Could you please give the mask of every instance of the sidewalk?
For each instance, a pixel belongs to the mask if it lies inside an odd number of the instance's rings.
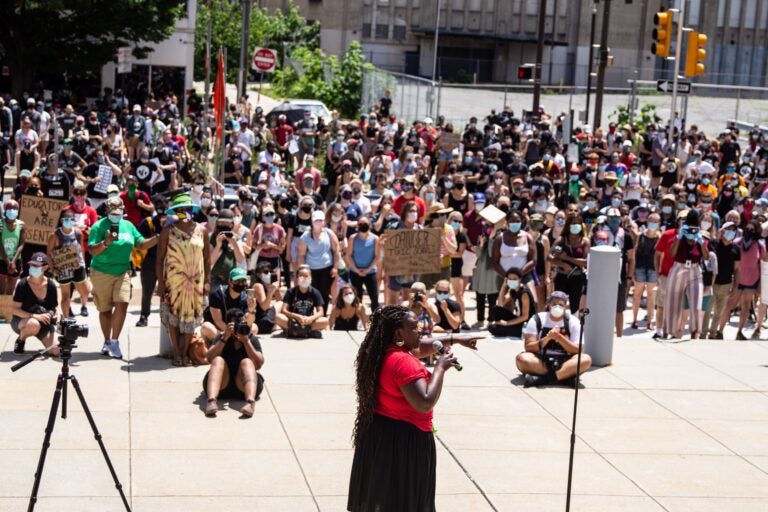
[[[159,318],[153,312],[148,328],[135,328],[138,310],[132,305],[122,340],[126,361],[111,360],[98,354],[101,344],[95,312],[91,305],[91,335],[76,348],[71,371],[77,376],[134,511],[344,511],[352,456],[351,435],[355,411],[353,362],[363,333],[325,333],[325,339],[300,341],[263,336],[266,387],[253,418],[241,419],[234,401],[214,419],[204,417],[201,381],[207,367],[172,368],[169,361],[155,357],[159,344]],[[579,396],[573,511],[764,511],[768,502],[768,341],[706,341],[657,344],[645,331],[616,341],[613,366],[588,372]],[[514,362],[520,341],[484,340],[477,353],[457,348],[464,372],[449,372],[435,415],[438,451],[438,511],[547,511],[564,509],[573,391],[561,388],[522,389]],[[7,323],[0,325],[0,414],[3,419],[0,442],[0,511],[25,511],[59,365],[53,360],[38,361],[13,374],[8,368],[21,358],[12,353],[14,337]],[[123,507],[74,393],[70,391],[68,420],[57,419],[40,491],[39,511],[118,512]]]

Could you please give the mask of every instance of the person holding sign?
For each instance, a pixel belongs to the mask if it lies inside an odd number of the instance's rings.
[[[100,220],[91,228],[89,236],[89,251],[93,257],[91,264],[94,302],[99,313],[100,326],[105,339],[101,354],[122,359],[119,343],[119,338],[126,316],[131,293],[130,271],[132,250],[136,247],[147,249],[156,245],[159,235],[145,240],[132,223],[123,219],[124,205],[119,196],[106,200],[108,216]]]
[[[88,195],[92,208],[97,209],[108,197],[108,188],[115,177],[119,177],[122,173],[121,169],[116,165],[109,158],[105,157],[103,149],[97,147],[92,156],[91,161],[85,168],[79,178],[87,185]]]
[[[13,200],[8,200],[3,204],[4,217],[0,225],[0,271],[0,294],[5,295],[11,294],[16,286],[16,282],[23,267],[21,257],[26,237],[24,225],[21,221],[17,220],[19,213],[19,204]]]
[[[62,314],[70,317],[74,316],[71,310],[71,290],[70,283],[74,284],[80,296],[81,302],[81,316],[88,316],[87,302],[90,292],[90,285],[86,271],[83,247],[83,233],[75,227],[74,211],[70,209],[61,210],[58,228],[48,238],[47,253],[50,264],[49,269],[53,274],[60,285],[61,297],[60,303]]]

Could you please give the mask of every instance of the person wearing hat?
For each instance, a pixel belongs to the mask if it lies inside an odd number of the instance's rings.
[[[346,141],[347,147],[347,151],[340,155],[339,161],[343,162],[348,159],[351,163],[352,167],[355,172],[360,172],[365,166],[365,160],[359,149],[359,140],[351,138]]]
[[[442,230],[440,250],[441,264],[441,269],[440,273],[421,275],[420,277],[422,281],[428,289],[434,287],[437,282],[441,280],[449,281],[451,273],[451,260],[450,253],[458,251],[458,245],[455,231],[447,221],[449,214],[453,212],[453,208],[445,207],[439,203],[434,203],[428,210],[423,225],[427,228],[437,228]]]
[[[58,303],[57,287],[53,279],[49,279],[45,274],[48,269],[48,259],[46,254],[42,252],[35,252],[27,263],[29,268],[28,276],[20,279],[14,291],[11,306],[12,319],[11,328],[18,336],[14,346],[14,353],[19,354],[24,352],[26,339],[32,336],[37,337],[43,344],[45,348],[50,348],[54,343],[55,325],[59,318],[57,311]],[[47,354],[54,357],[59,355],[59,348],[52,348]]]
[[[568,297],[564,292],[556,291],[549,295],[547,311],[538,313],[529,320],[523,330],[524,351],[516,356],[516,366],[525,378],[524,387],[537,386],[548,384],[557,384],[574,385],[572,380],[577,373],[582,374],[592,365],[590,355],[583,352],[581,356],[581,366],[577,369],[580,331],[580,325],[576,316],[567,313]]]
[[[325,214],[320,211],[314,211],[311,217],[311,229],[303,234],[299,239],[298,254],[298,266],[307,265],[311,271],[311,279],[314,287],[320,292],[323,302],[322,306],[324,316],[327,310],[327,305],[331,296],[331,288],[338,276],[338,269],[340,254],[339,240],[334,232],[325,226]]]
[[[148,249],[158,243],[159,235],[146,240],[131,222],[123,219],[125,208],[122,200],[118,196],[106,200],[107,216],[98,221],[90,230],[88,238],[88,250],[92,256],[91,267],[91,278],[94,303],[99,313],[100,326],[105,339],[101,353],[116,358],[122,358],[119,339],[124,323],[131,294],[130,272],[131,268],[131,255],[134,248]]]
[[[209,236],[204,227],[193,220],[194,211],[200,208],[192,202],[188,193],[181,193],[174,197],[166,213],[176,217],[176,221],[164,227],[158,243],[156,270],[158,282],[158,294],[161,299],[161,315],[167,317],[162,319],[169,331],[173,355],[173,366],[188,366],[190,363],[187,355],[195,329],[201,322],[203,310],[203,298],[209,294],[211,281],[210,250]]]
[[[203,338],[209,343],[218,335],[226,331],[226,324],[225,320],[227,311],[233,309],[238,309],[244,312],[252,324],[255,322],[257,304],[255,298],[248,296],[248,274],[246,270],[236,266],[229,272],[228,279],[224,284],[212,290],[209,295],[208,306],[203,313],[203,323],[200,331]],[[258,334],[258,330],[252,329],[253,334]]]
[[[219,210],[219,215],[216,221],[214,230],[210,237],[210,243],[213,247],[210,254],[211,276],[211,288],[215,289],[226,284],[231,270],[236,267],[244,269],[248,266],[243,242],[236,232],[235,212],[229,208]]]

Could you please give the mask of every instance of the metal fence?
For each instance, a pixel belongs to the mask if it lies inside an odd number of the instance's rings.
[[[438,114],[461,130],[472,116],[482,119],[493,109],[500,110],[508,104],[519,117],[523,111],[532,110],[533,85],[489,84],[452,84],[440,82],[433,85],[431,81],[417,77],[375,69],[366,71],[364,77],[362,110],[368,112],[374,107],[386,88],[391,89],[393,99],[392,112],[408,123],[429,116],[436,118]],[[707,133],[715,133],[724,128],[729,121],[734,120],[750,124],[768,125],[768,88],[713,85],[694,83],[690,95],[679,95],[678,113],[685,118],[686,125],[695,124]],[[621,87],[607,87],[603,99],[602,125],[606,126],[609,121],[618,119],[617,109],[634,105],[638,111],[645,105],[654,105],[663,123],[670,118],[671,94],[656,91],[656,81],[625,80]],[[586,108],[586,87],[543,85],[540,103],[549,114],[558,114],[573,111],[577,115]],[[594,81],[590,109],[595,110]],[[593,120],[593,112],[589,112],[589,120]]]

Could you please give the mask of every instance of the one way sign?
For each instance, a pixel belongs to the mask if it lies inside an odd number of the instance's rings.
[[[657,91],[662,92],[672,92],[674,84],[672,80],[657,80]],[[681,81],[679,80],[677,84],[677,94],[688,94],[691,92],[692,84],[690,81]]]

